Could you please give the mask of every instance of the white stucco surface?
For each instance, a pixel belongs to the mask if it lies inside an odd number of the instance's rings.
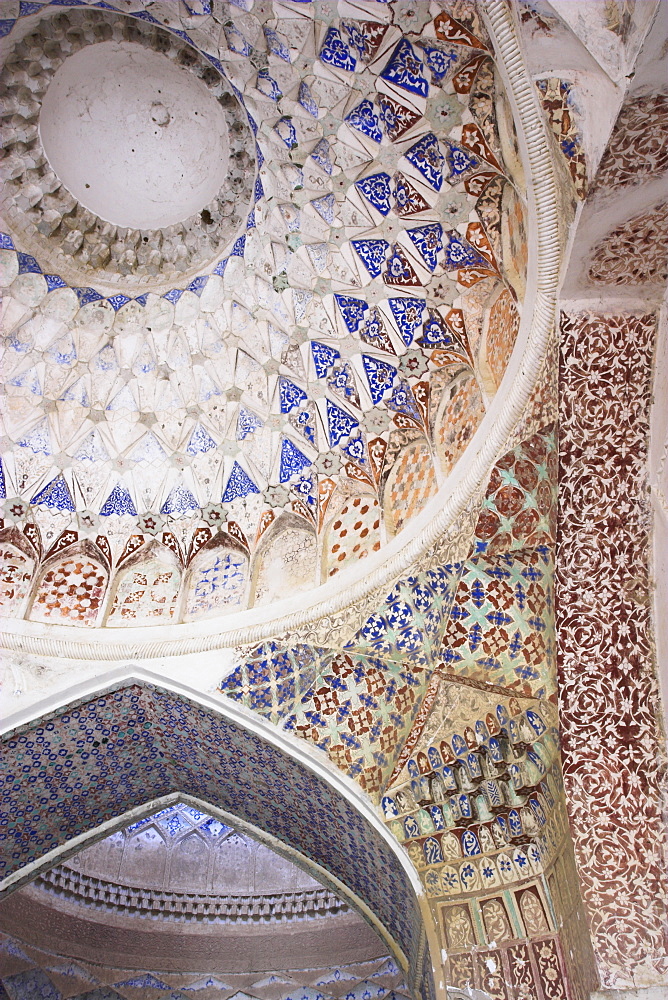
[[[109,41],[88,46],[72,55],[59,67],[44,97],[39,125],[42,142],[52,169],[80,203],[107,222],[134,229],[154,229],[172,225],[203,209],[218,193],[227,171],[229,145],[223,110],[202,81],[161,54],[132,42]]]

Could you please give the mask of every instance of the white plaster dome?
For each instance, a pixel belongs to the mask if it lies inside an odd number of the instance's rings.
[[[38,126],[47,159],[61,181],[82,205],[107,222],[132,229],[155,229],[172,225],[205,208],[224,183],[228,169],[229,145],[224,111],[202,81],[163,55],[134,42],[109,40],[74,52],[56,71],[44,97]]]
[[[22,246],[46,268],[74,286],[94,285],[109,293],[164,291],[215,266],[230,243],[243,231],[253,200],[255,177],[255,144],[245,113],[218,60],[208,59],[181,37],[153,22],[101,10],[73,8],[39,20],[9,51],[0,78],[4,98],[0,118],[6,152],[0,166],[3,183],[2,208],[9,227]]]

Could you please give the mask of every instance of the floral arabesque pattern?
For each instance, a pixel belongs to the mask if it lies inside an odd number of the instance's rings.
[[[591,280],[598,284],[625,286],[630,285],[663,284],[668,277],[668,203],[665,202],[628,220],[611,231],[593,250],[588,273]]]
[[[595,178],[592,190],[618,189],[635,185],[659,176],[668,168],[668,94],[654,94],[629,100],[622,108]]]
[[[607,989],[668,983],[665,888],[666,880],[665,831],[660,812],[665,776],[665,760],[656,712],[659,699],[652,653],[648,565],[649,506],[645,489],[655,316],[563,314],[561,325],[560,427],[560,499],[557,586],[557,611],[563,767],[578,869],[601,978]]]
[[[554,426],[546,426],[499,459],[492,471],[475,532],[476,551],[491,555],[498,552],[506,552],[527,546],[552,545],[555,539],[556,519],[556,480],[557,464],[556,435]]]

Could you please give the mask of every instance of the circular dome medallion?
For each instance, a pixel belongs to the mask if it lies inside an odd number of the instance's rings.
[[[180,284],[212,265],[244,227],[252,203],[255,177],[255,142],[243,109],[222,74],[183,39],[149,22],[93,8],[62,11],[41,21],[15,47],[6,62],[0,81],[14,97],[0,121],[9,138],[8,156],[0,162],[4,208],[11,230],[47,271],[57,273],[76,286],[92,283],[125,290]],[[27,74],[32,79],[29,93],[22,84]]]
[[[224,184],[228,168],[229,145],[224,111],[203,82],[161,54],[136,43],[109,41],[84,48],[66,59],[55,73],[42,102],[39,124],[40,137],[51,168],[79,203],[107,222],[134,229],[158,229],[183,221],[209,204]]]

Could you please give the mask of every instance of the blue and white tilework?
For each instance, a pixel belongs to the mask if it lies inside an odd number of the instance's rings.
[[[500,260],[497,272],[468,232],[487,183],[506,184],[499,133],[489,107],[492,58],[479,16],[464,3],[458,22],[422,8],[410,31],[402,5],[381,3],[363,16],[308,3],[265,8],[243,2],[226,6],[225,15],[199,1],[177,15],[122,8],[122,16],[169,31],[227,79],[248,133],[248,162],[254,166],[248,209],[225,245],[211,248],[205,266],[177,281],[97,287],[93,271],[69,282],[17,233],[0,233],[0,251],[7,301],[33,303],[6,335],[6,383],[14,417],[3,444],[4,493],[49,550],[57,511],[64,530],[107,539],[113,563],[149,523],[156,543],[178,548],[186,565],[208,534],[234,522],[253,561],[270,518],[295,518],[316,532],[317,580],[327,576],[327,545],[344,496],[369,497],[379,520],[373,545],[357,545],[360,559],[382,547],[395,529],[412,518],[443,481],[440,438],[449,432],[436,421],[452,353],[474,374],[479,352],[467,348],[477,329],[465,330],[466,297],[482,279],[491,302],[493,288],[510,283]],[[4,24],[7,37],[72,6],[72,18],[83,16],[77,3],[29,5],[11,1]],[[418,467],[406,478],[409,427],[426,437]],[[482,416],[483,408],[462,408],[457,440],[468,441]],[[417,502],[396,518],[383,498],[416,491]],[[490,152],[466,144],[482,127]],[[101,331],[93,352],[84,332],[92,325]],[[461,318],[461,336],[446,321],[453,309]],[[57,332],[50,316],[64,317]],[[113,17],[113,2],[99,16]],[[0,514],[17,524],[9,507]]]
[[[50,1000],[63,1000],[63,992],[69,1000],[133,1000],[164,996],[169,1000],[183,1000],[194,995],[210,997],[215,993],[253,1000],[265,1000],[268,992],[279,1000],[339,1000],[342,988],[351,1000],[370,998],[377,1000],[409,1000],[410,994],[401,971],[394,959],[385,955],[366,961],[349,964],[343,952],[339,963],[312,969],[279,969],[254,974],[230,972],[224,958],[206,974],[122,969],[103,964],[93,967],[34,947],[26,949],[15,939],[3,934],[0,938],[0,955],[6,960],[8,969],[21,969],[0,975],[0,994],[4,1000],[35,1000],[41,996]],[[228,833],[230,829],[213,820],[207,820]],[[207,830],[205,823],[198,830]],[[429,1000],[429,993],[425,993],[424,1000]]]
[[[0,869],[4,875],[107,820],[175,789],[204,800],[261,829],[331,872],[371,907],[412,963],[417,960],[420,920],[417,902],[405,873],[391,849],[353,807],[325,781],[261,739],[220,716],[158,688],[133,685],[69,707],[7,736],[2,757],[2,854]],[[26,766],[42,773],[37,783],[26,782],[16,799],[14,770]],[[63,783],[63,762],[69,775]],[[257,778],[264,775],[260,793]]]

